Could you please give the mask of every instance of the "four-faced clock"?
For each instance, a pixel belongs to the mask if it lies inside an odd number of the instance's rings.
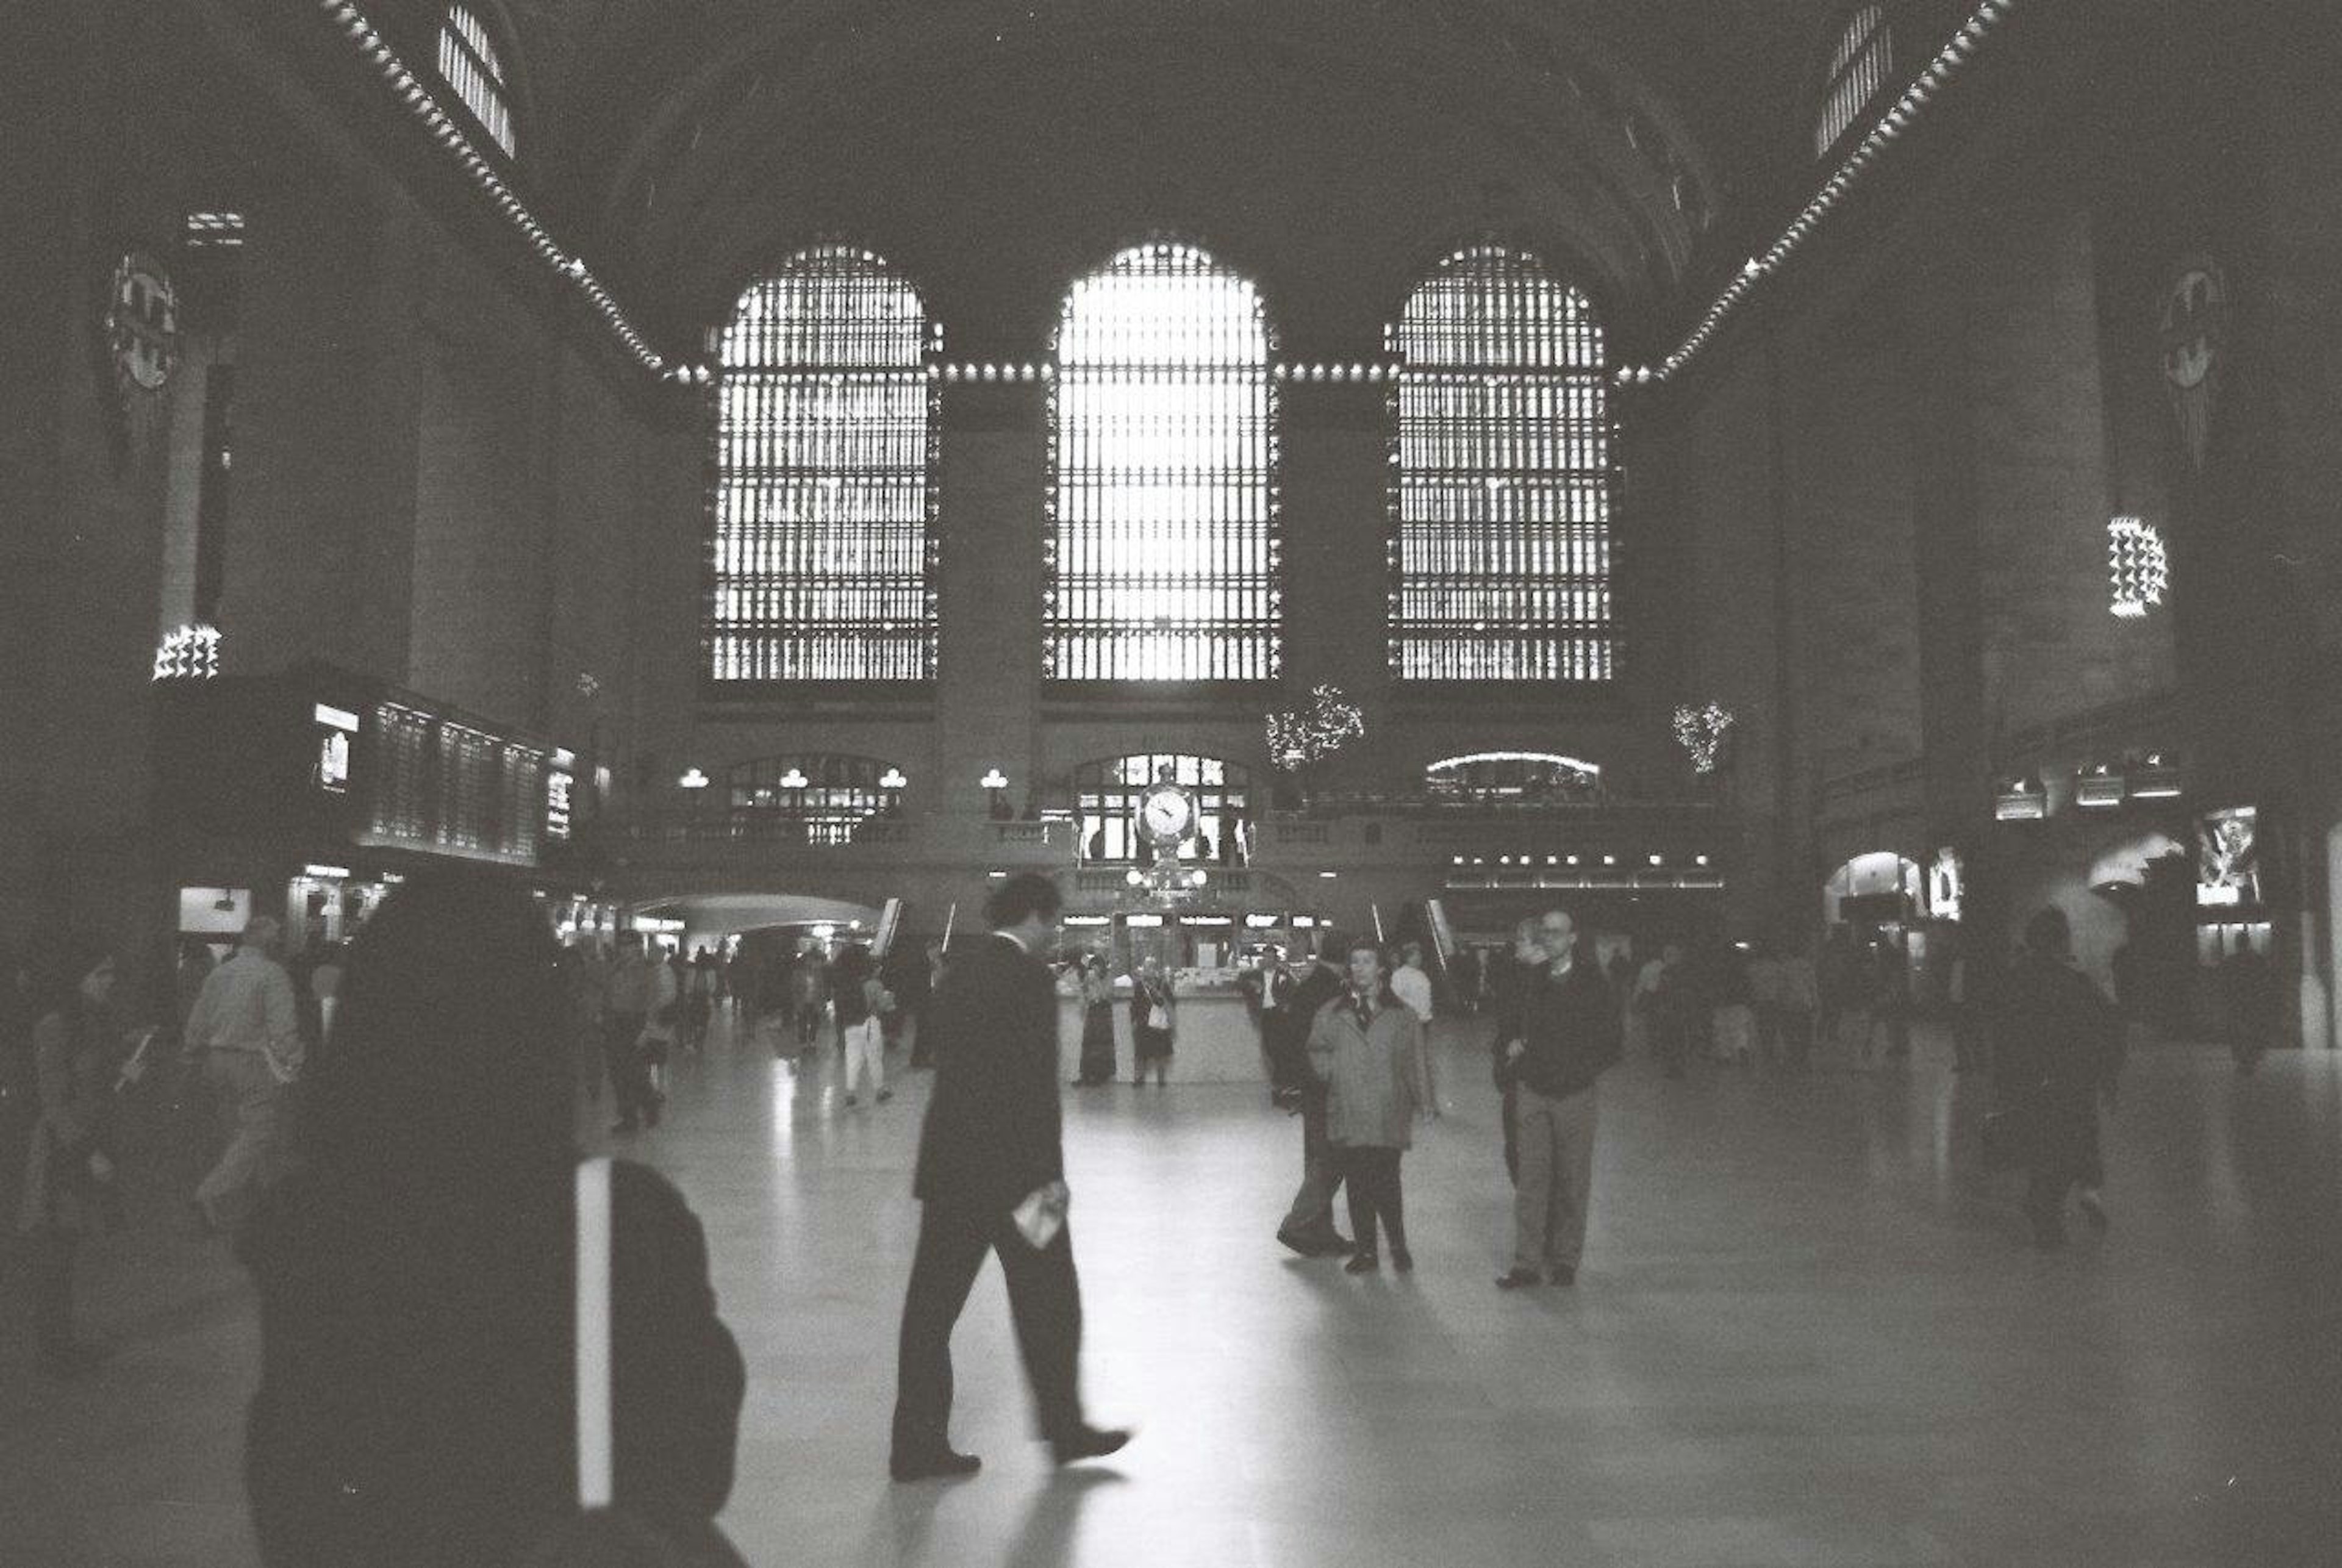
[[[1167,781],[1154,787],[1143,797],[1138,814],[1142,834],[1158,848],[1173,848],[1185,841],[1193,832],[1195,824],[1194,803],[1186,791]]]

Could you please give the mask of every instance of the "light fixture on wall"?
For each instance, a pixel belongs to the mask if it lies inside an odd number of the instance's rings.
[[[217,628],[205,623],[183,624],[167,634],[158,644],[154,657],[151,680],[157,682],[171,680],[209,679],[217,676],[221,634]]]
[[[1007,789],[1009,782],[1004,772],[996,766],[987,770],[979,782],[981,787],[990,792]]]
[[[907,778],[898,767],[889,767],[881,776],[878,782],[880,789],[890,791],[900,791],[907,787]]]
[[[2047,795],[2045,784],[2037,773],[2004,780],[1997,794],[1995,815],[1998,822],[2040,820],[2047,815]]]
[[[808,787],[810,781],[801,769],[793,765],[781,775],[777,781],[778,786],[794,791],[801,791]]]
[[[2167,549],[2158,530],[2136,516],[2122,515],[2112,518],[2108,525],[2108,562],[2110,580],[2110,613],[2117,618],[2143,619],[2152,607],[2161,605],[2168,587],[2168,564]]]
[[[695,791],[706,789],[710,782],[707,774],[695,765],[687,770],[677,779],[678,787],[687,790]]]

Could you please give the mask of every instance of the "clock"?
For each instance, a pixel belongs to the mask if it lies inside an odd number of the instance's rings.
[[[1158,847],[1173,847],[1184,842],[1193,832],[1196,817],[1194,804],[1186,792],[1171,784],[1159,784],[1143,797],[1138,813],[1142,834]]]

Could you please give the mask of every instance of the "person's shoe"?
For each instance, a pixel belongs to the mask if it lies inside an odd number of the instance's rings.
[[[856,1106],[858,1103],[856,1095],[849,1092],[844,1097],[842,1102],[845,1106],[851,1107]]]
[[[1566,1265],[1556,1265],[1549,1271],[1549,1282],[1553,1286],[1566,1287],[1574,1285],[1575,1280],[1575,1272],[1573,1267]]]
[[[1411,1273],[1414,1266],[1411,1252],[1406,1248],[1395,1245],[1392,1249],[1392,1263],[1395,1272],[1402,1273]]]
[[[1134,1433],[1129,1429],[1101,1429],[1086,1426],[1065,1437],[1052,1440],[1051,1445],[1054,1461],[1059,1466],[1113,1454],[1127,1444]]]
[[[1344,1265],[1344,1272],[1354,1274],[1376,1273],[1380,1265],[1377,1253],[1369,1250],[1359,1250]]]
[[[2110,1227],[2110,1216],[2099,1194],[2093,1191],[2084,1190],[2078,1194],[2078,1203],[2084,1214],[2094,1229],[2103,1233]]]
[[[875,1096],[875,1102],[878,1104],[887,1103],[893,1096],[893,1093],[890,1089],[881,1088]]]
[[[1276,1234],[1276,1239],[1292,1251],[1305,1257],[1313,1257],[1324,1255],[1323,1239],[1289,1226],[1280,1226]]]
[[[626,1116],[621,1118],[611,1125],[610,1132],[614,1134],[630,1134],[639,1130],[640,1124],[635,1116]]]
[[[889,1470],[892,1479],[901,1483],[939,1478],[960,1478],[974,1474],[981,1466],[979,1456],[955,1452],[946,1446],[932,1453],[912,1455],[896,1454],[890,1458]]]
[[[1315,1238],[1318,1255],[1332,1257],[1348,1257],[1358,1251],[1356,1243],[1330,1226]]]
[[[1541,1276],[1534,1270],[1515,1267],[1495,1280],[1496,1287],[1506,1292],[1538,1285],[1542,1283]]]

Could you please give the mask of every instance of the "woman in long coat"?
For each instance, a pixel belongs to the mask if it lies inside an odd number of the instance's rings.
[[[1158,1087],[1166,1084],[1176,1036],[1176,1003],[1172,984],[1158,958],[1147,958],[1134,977],[1130,1004],[1135,1049],[1134,1085],[1143,1084],[1149,1068],[1154,1068]]]
[[[30,1140],[19,1223],[29,1239],[38,1359],[45,1372],[66,1376],[95,1364],[102,1354],[74,1338],[72,1306],[74,1267],[83,1240],[116,1225],[121,1218],[113,1135],[116,1096],[144,1072],[144,1051],[125,1034],[113,1010],[115,963],[97,942],[67,936],[54,956],[35,1003],[40,1014],[33,1031],[39,1114]]]
[[[1327,1090],[1327,1140],[1347,1193],[1356,1251],[1345,1269],[1351,1273],[1370,1273],[1378,1266],[1376,1221],[1387,1231],[1394,1265],[1401,1273],[1413,1268],[1404,1226],[1399,1163],[1411,1143],[1412,1123],[1422,1104],[1418,1084],[1423,1038],[1421,1022],[1389,989],[1385,957],[1376,943],[1354,942],[1347,955],[1347,988],[1318,1010],[1312,1026],[1307,1047],[1313,1070]]]
[[[1116,1073],[1116,1050],[1113,987],[1104,955],[1091,954],[1083,961],[1079,981],[1084,1019],[1078,1074],[1074,1083],[1080,1087],[1110,1084]]]
[[[2023,950],[2010,973],[1997,1019],[1995,1065],[1997,1099],[2022,1122],[2024,1162],[2030,1175],[2026,1207],[2037,1246],[2053,1248],[2065,1244],[2063,1209],[2067,1195],[2078,1186],[2083,1212],[2101,1230],[2109,1223],[2100,1194],[2104,1175],[2099,1146],[2098,1100],[2113,1101],[2122,1051],[2119,1016],[2094,983],[2073,967],[2070,928],[2064,914],[2053,907],[2036,913],[2026,927]]]

